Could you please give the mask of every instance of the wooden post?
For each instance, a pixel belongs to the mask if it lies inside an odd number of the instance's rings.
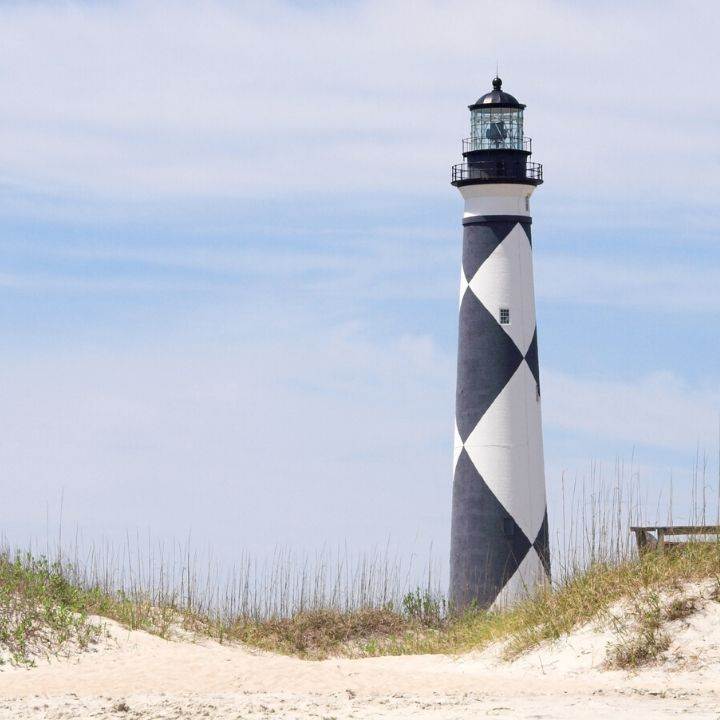
[[[643,555],[647,550],[647,541],[646,534],[644,530],[640,528],[634,528],[634,531],[639,555]]]

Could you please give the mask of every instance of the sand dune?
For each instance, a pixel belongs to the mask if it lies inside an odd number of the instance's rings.
[[[564,640],[538,649],[509,664],[498,657],[500,647],[457,657],[439,655],[305,661],[207,641],[165,640],[106,621],[109,637],[89,653],[41,662],[34,669],[4,668],[0,672],[0,718],[219,718],[223,720],[246,718],[472,718],[490,716],[517,718],[579,719],[628,718],[635,720],[683,716],[720,719],[720,603],[708,602],[696,615],[672,624],[673,643],[666,662],[635,673],[603,670],[608,635],[588,626]]]

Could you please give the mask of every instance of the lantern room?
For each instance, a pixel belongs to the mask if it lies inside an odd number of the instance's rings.
[[[497,76],[492,82],[493,90],[480,97],[475,104],[469,106],[471,113],[471,134],[470,141],[471,147],[467,150],[504,149],[523,150],[523,113],[525,106],[519,103],[514,96],[501,90],[502,80]]]
[[[452,167],[452,183],[457,186],[486,183],[519,183],[537,185],[543,182],[542,165],[529,160],[532,150],[531,140],[524,135],[524,106],[514,96],[502,90],[502,80],[496,76],[492,81],[492,90],[483,95],[469,107],[471,115],[470,137],[463,140],[462,147],[465,162]]]

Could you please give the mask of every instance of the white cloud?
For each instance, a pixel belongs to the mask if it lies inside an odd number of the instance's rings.
[[[342,308],[356,307],[362,300],[397,299],[446,299],[455,293],[455,268],[458,237],[455,232],[451,242],[439,231],[406,223],[402,228],[359,228],[353,232],[327,237],[312,233],[312,240],[302,237],[295,242],[292,231],[275,230],[280,237],[266,241],[242,236],[225,241],[208,233],[207,237],[176,239],[169,233],[158,241],[123,237],[118,242],[102,237],[98,240],[58,237],[48,241],[0,240],[0,247],[20,268],[0,273],[0,288],[24,291],[95,293],[190,291],[205,290],[214,294],[244,294],[251,288],[282,289],[286,292],[309,293],[316,298],[342,298]],[[438,268],[446,266],[449,272],[438,272]]]
[[[237,319],[232,309],[211,319],[198,315],[188,319],[182,335],[161,337],[115,349],[81,348],[2,360],[0,463],[3,469],[3,532],[43,536],[47,503],[54,504],[64,490],[66,532],[72,536],[76,523],[95,539],[103,533],[122,538],[126,528],[150,528],[157,537],[180,538],[189,530],[230,557],[239,547],[264,552],[276,545],[311,548],[348,542],[356,550],[392,537],[408,550],[416,541],[425,551],[438,533],[443,541],[449,497],[452,412],[452,362],[425,337],[408,335],[391,341],[371,340],[360,328],[323,325],[288,307],[263,307],[251,318]]]
[[[357,190],[429,195],[447,191],[448,166],[459,159],[459,139],[467,130],[466,104],[486,88],[497,57],[508,88],[529,104],[528,125],[546,169],[552,202],[588,205],[607,197],[622,198],[631,217],[660,202],[710,206],[718,194],[718,179],[711,149],[720,106],[707,84],[716,60],[713,53],[718,9],[703,3],[690,12],[686,3],[630,4],[611,9],[577,4],[515,2],[498,12],[494,2],[423,2],[374,2],[304,7],[280,2],[111,3],[5,4],[0,9],[4,38],[1,54],[0,166],[5,187],[60,194],[82,204],[92,198],[132,201],[173,197],[282,198],[316,192],[341,195],[349,203]]]
[[[681,451],[691,454],[697,446],[710,451],[717,446],[720,405],[720,391],[716,384],[692,385],[670,372],[653,373],[631,381],[585,378],[547,370],[543,374],[544,400],[544,421],[548,427],[582,435],[597,442],[608,441]]]
[[[693,262],[670,262],[657,259],[649,250],[643,255],[612,259],[539,253],[537,261],[536,275],[538,297],[547,300],[578,304],[641,309],[655,313],[666,312],[692,311],[694,315],[720,312],[720,269],[714,263]]]

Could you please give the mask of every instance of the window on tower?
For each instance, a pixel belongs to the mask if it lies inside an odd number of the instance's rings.
[[[500,324],[505,325],[510,325],[510,308],[500,308],[499,315]]]

